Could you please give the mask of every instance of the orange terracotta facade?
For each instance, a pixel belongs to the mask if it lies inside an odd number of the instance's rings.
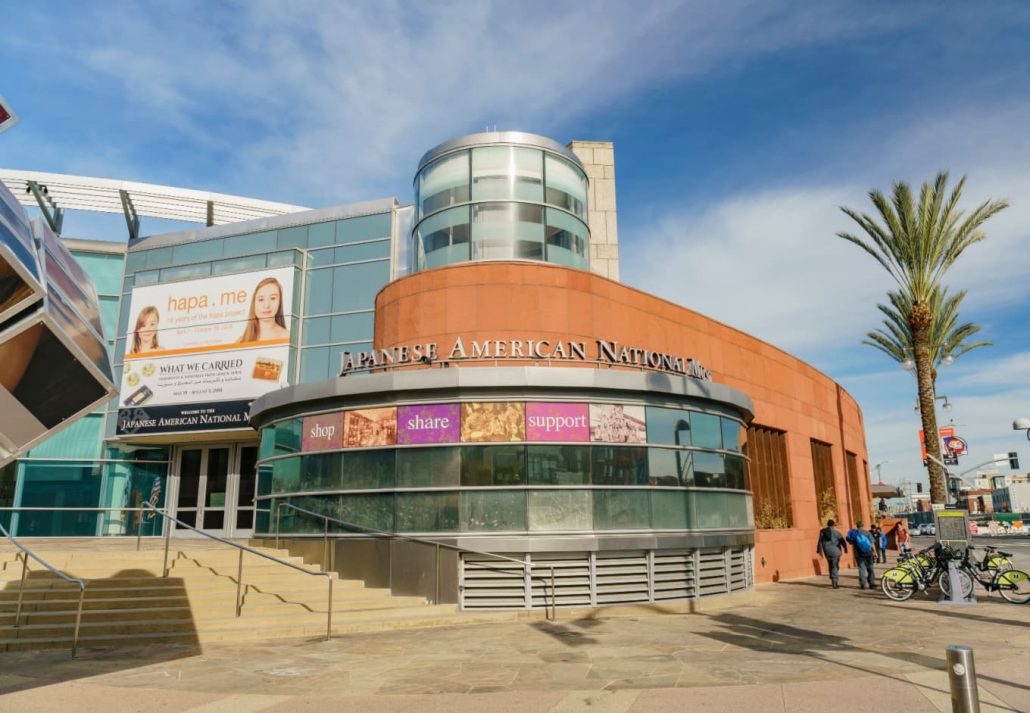
[[[491,262],[459,264],[420,272],[390,283],[376,296],[375,345],[377,349],[435,341],[443,349],[460,336],[463,340],[514,339],[594,341],[602,339],[695,359],[711,370],[713,380],[746,393],[755,403],[754,423],[786,432],[794,527],[787,529],[756,531],[755,581],[774,581],[821,573],[815,549],[819,527],[810,443],[811,438],[832,445],[840,528],[852,527],[852,501],[865,504],[859,510],[868,514],[871,500],[862,412],[855,400],[828,376],[778,348],[686,308],[588,272],[541,263]],[[858,456],[860,493],[850,493],[845,462],[847,451]],[[575,362],[552,362],[555,367],[583,367]]]

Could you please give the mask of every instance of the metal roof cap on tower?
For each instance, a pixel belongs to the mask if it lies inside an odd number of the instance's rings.
[[[570,149],[554,140],[540,135],[517,131],[496,131],[470,134],[451,139],[440,144],[426,152],[420,160],[416,173],[420,172],[422,168],[435,159],[445,154],[464,148],[497,145],[518,145],[534,147],[559,154],[583,168],[581,161]]]

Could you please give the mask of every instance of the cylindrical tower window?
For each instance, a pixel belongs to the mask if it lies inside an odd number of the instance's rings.
[[[543,208],[537,205],[518,203],[485,203],[473,205],[472,238],[472,260],[515,259],[544,260],[544,233]]]
[[[548,154],[545,158],[546,184],[546,203],[568,210],[583,219],[587,218],[587,179],[581,169],[568,161]]]
[[[418,219],[448,206],[469,201],[469,159],[467,151],[462,151],[444,157],[427,166],[420,174],[417,189]]]
[[[510,146],[493,146],[472,149],[472,200],[510,199],[543,202],[543,155],[540,150]]]

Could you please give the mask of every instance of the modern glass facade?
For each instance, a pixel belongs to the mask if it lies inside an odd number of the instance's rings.
[[[589,269],[589,230],[587,226],[588,180],[580,162],[569,150],[545,138],[513,132],[471,135],[441,145],[424,156],[415,179],[415,227],[413,233],[414,268],[420,270],[473,260],[518,259],[550,262],[585,269]]]

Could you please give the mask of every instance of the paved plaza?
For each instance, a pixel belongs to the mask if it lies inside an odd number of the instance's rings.
[[[967,644],[974,648],[984,711],[1030,711],[1030,606],[1018,606],[984,595],[975,607],[946,607],[924,597],[898,605],[877,592],[859,592],[852,569],[840,590],[830,590],[820,578],[760,586],[749,606],[688,615],[625,611],[612,618],[574,618],[560,611],[557,623],[540,620],[342,636],[330,642],[275,641],[258,644],[210,646],[203,650],[169,647],[110,651],[86,650],[73,662],[65,650],[3,655],[0,671],[0,711],[78,713],[119,711],[233,713],[324,711],[491,711],[596,711],[600,712],[705,711],[951,711],[944,655],[948,644]]]

